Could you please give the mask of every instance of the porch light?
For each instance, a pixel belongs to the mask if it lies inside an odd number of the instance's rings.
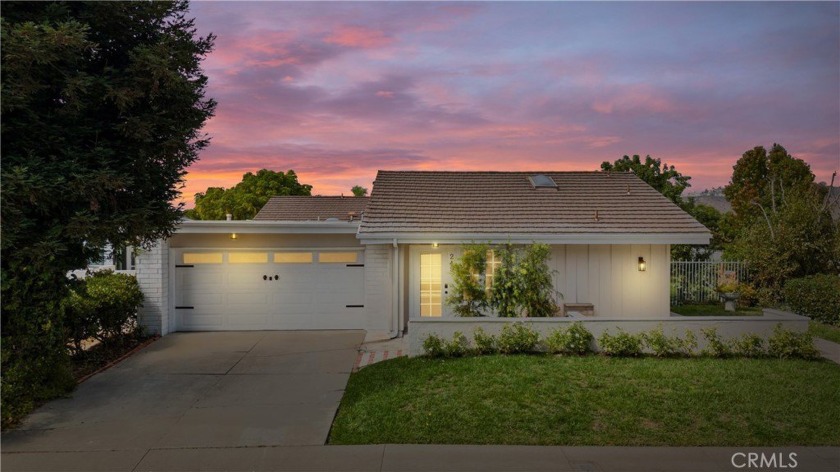
[[[638,270],[641,271],[645,271],[646,269],[646,262],[644,258],[640,256],[639,258],[638,256]]]
[[[439,247],[439,244],[436,242],[435,242],[431,245],[435,248]]]
[[[237,239],[237,237],[238,237],[236,233],[231,233],[230,235],[230,239],[234,239],[233,240]]]

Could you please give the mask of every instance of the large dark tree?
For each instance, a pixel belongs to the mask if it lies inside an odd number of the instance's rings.
[[[160,1],[152,2],[2,2],[2,315],[3,422],[31,401],[51,395],[68,384],[59,302],[66,290],[66,271],[80,267],[107,242],[141,245],[170,234],[182,211],[173,204],[186,169],[209,142],[200,130],[215,108],[215,102],[205,96],[206,82],[199,61],[212,49],[213,36],[197,37],[192,19],[187,18],[187,1]]]
[[[662,164],[661,160],[652,158],[648,155],[643,162],[639,155],[630,156],[626,155],[612,163],[605,161],[601,164],[602,171],[622,172],[631,171],[648,184],[678,205],[682,206],[683,202],[682,194],[690,185],[689,181],[691,177],[685,176],[676,170],[674,166],[670,166],[666,163]]]
[[[249,172],[245,174],[240,182],[231,188],[211,187],[205,192],[195,194],[195,208],[187,211],[187,216],[194,219],[209,220],[224,220],[227,214],[231,214],[234,220],[243,220],[253,218],[272,196],[302,195],[307,196],[311,194],[312,185],[298,183],[297,176],[293,170],[286,172],[278,172],[266,169],[260,169],[256,174]]]

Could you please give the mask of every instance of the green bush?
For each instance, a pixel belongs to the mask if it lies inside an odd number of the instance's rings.
[[[545,317],[554,316],[558,308],[557,301],[563,295],[553,289],[553,273],[548,264],[551,253],[549,245],[533,243],[522,248],[508,244],[495,249],[497,259],[500,263],[495,272],[490,295],[490,303],[499,317],[516,317],[520,316],[537,317]]]
[[[740,283],[738,291],[740,296],[737,301],[738,307],[754,307],[758,305],[759,299],[759,291],[749,283]]]
[[[469,342],[462,332],[455,332],[452,339],[444,343],[444,355],[447,357],[461,357],[467,355],[469,352]]]
[[[660,325],[658,328],[641,334],[641,338],[646,346],[655,357],[673,357],[681,354],[681,349],[682,345],[679,338],[675,337],[670,337],[664,334],[663,328]]]
[[[687,329],[684,337],[680,338],[678,336],[675,340],[678,353],[683,356],[689,357],[694,355],[697,349],[698,345],[696,336],[693,331]]]
[[[642,355],[643,340],[641,336],[628,333],[619,328],[616,335],[610,335],[607,330],[599,337],[598,344],[602,353],[609,356],[626,357],[636,357]]]
[[[466,317],[482,316],[482,310],[488,306],[487,294],[484,285],[480,276],[485,273],[486,268],[488,247],[486,244],[471,244],[462,246],[462,255],[450,264],[450,271],[453,282],[451,293],[446,299],[446,303],[451,306],[456,315]]]
[[[733,353],[738,356],[755,358],[766,356],[765,341],[761,336],[754,334],[746,333],[739,338],[733,341],[732,346]]]
[[[707,345],[702,354],[714,357],[728,357],[732,355],[732,350],[730,344],[721,338],[717,332],[717,328],[713,327],[703,328],[702,332],[707,342]]]
[[[799,333],[784,329],[779,323],[774,329],[773,335],[768,339],[768,354],[773,357],[782,358],[793,358],[814,359],[819,357],[819,353],[814,345],[812,336],[808,332]]]
[[[821,274],[801,278],[791,279],[786,282],[784,288],[785,303],[795,312],[826,324],[840,326],[840,276],[834,275]]]
[[[594,338],[592,334],[579,322],[573,322],[567,329],[559,328],[553,331],[544,341],[547,351],[556,354],[575,354],[582,355],[591,352],[591,344]]]
[[[143,296],[136,278],[130,275],[113,273],[112,271],[101,271],[90,275],[85,279],[72,285],[70,292],[64,301],[65,328],[76,349],[80,348],[82,340],[93,337],[105,343],[117,341],[125,336],[133,335],[138,326],[137,321],[137,310],[142,303]]]
[[[518,322],[516,323],[506,324],[502,329],[498,341],[499,351],[506,354],[534,352],[539,341],[539,334],[529,326]]]
[[[479,327],[474,330],[473,337],[476,354],[492,354],[498,352],[498,341],[496,337],[488,334],[480,327]]]
[[[423,342],[423,348],[426,356],[431,357],[444,357],[446,353],[446,342],[440,337],[433,333],[428,336]]]

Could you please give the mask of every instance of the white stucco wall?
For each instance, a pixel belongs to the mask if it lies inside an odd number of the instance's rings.
[[[164,335],[171,331],[169,313],[169,245],[167,240],[161,240],[151,249],[142,251],[136,258],[136,276],[144,297],[143,305],[138,312],[139,323],[150,333]]]

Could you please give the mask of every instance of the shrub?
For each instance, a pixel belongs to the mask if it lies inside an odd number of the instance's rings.
[[[665,335],[661,326],[657,327],[659,328],[640,334],[644,343],[654,356],[659,357],[672,357],[681,353],[681,347],[679,338]]]
[[[532,352],[536,350],[536,347],[539,341],[539,334],[529,326],[522,323],[513,323],[504,325],[498,340],[498,344],[500,352],[507,354]]]
[[[426,356],[431,357],[442,357],[446,354],[445,345],[445,341],[440,337],[435,334],[430,334],[423,342],[423,348]]]
[[[782,358],[793,358],[814,359],[819,357],[819,353],[814,346],[812,337],[808,332],[798,333],[783,328],[779,323],[774,329],[773,335],[768,339],[768,354],[773,357]]]
[[[733,341],[732,346],[734,353],[737,355],[745,357],[762,357],[766,355],[765,342],[763,338],[759,335],[746,333],[739,338]]]
[[[592,334],[579,322],[573,322],[567,329],[559,328],[555,330],[545,339],[544,343],[548,352],[559,354],[575,354],[582,355],[591,351],[591,343],[594,338]]]
[[[608,356],[631,357],[641,356],[642,352],[643,341],[641,336],[628,333],[619,328],[616,335],[610,335],[607,330],[599,337],[598,342],[601,352]]]
[[[455,332],[452,339],[449,341],[444,343],[443,349],[445,357],[461,357],[469,353],[469,342],[462,332]]]
[[[519,311],[518,295],[521,291],[521,282],[517,275],[517,268],[519,256],[519,250],[510,244],[495,248],[496,258],[500,263],[496,269],[493,280],[493,285],[490,292],[490,301],[491,305],[499,317],[515,317],[519,316]]]
[[[757,289],[748,283],[741,283],[739,286],[739,292],[740,296],[737,302],[739,306],[746,307],[754,307],[758,305],[759,299],[759,294]]]
[[[521,281],[520,285],[522,289],[519,295],[519,301],[525,314],[530,317],[547,317],[554,316],[558,309],[556,298],[563,296],[554,290],[552,276],[553,272],[548,265],[551,253],[550,246],[546,244],[535,244],[528,245],[520,262],[518,270]]]
[[[788,280],[784,287],[784,295],[786,303],[794,312],[824,323],[840,326],[840,276],[823,274]]]
[[[450,264],[450,271],[453,282],[451,293],[446,299],[446,303],[451,306],[456,315],[466,317],[482,316],[481,310],[488,306],[487,296],[481,276],[485,272],[488,247],[484,244],[471,244],[462,246],[462,255]]]
[[[694,355],[697,349],[698,345],[696,336],[693,331],[687,329],[684,338],[675,338],[677,352],[681,355],[686,356],[690,356]]]
[[[704,356],[705,355],[716,357],[727,357],[731,356],[732,352],[730,345],[718,335],[717,328],[713,327],[703,328],[702,332],[707,342],[707,346],[703,351]]]
[[[113,273],[112,271],[101,271],[90,275],[85,280],[75,283],[63,304],[65,311],[65,328],[76,349],[80,349],[80,341],[89,337],[94,337],[105,343],[119,340],[125,335],[132,335],[137,327],[137,310],[144,298],[136,278],[130,275]]]
[[[473,336],[476,354],[490,354],[498,352],[498,341],[496,337],[488,334],[480,327],[479,327],[474,330]]]

